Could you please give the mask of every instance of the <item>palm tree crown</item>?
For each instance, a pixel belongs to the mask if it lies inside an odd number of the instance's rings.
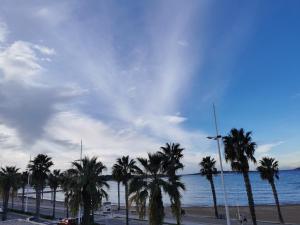
[[[60,184],[61,183],[62,175],[61,171],[56,169],[54,170],[53,171],[53,172],[49,174],[48,180],[50,188],[56,190]]]
[[[180,160],[183,158],[183,152],[184,148],[181,148],[180,144],[178,143],[166,143],[166,145],[161,147],[161,151],[158,153],[162,155],[163,159],[163,164],[162,166],[165,173],[172,175],[170,176],[175,175],[176,171],[184,168],[184,166],[181,162]]]
[[[44,154],[39,154],[32,160],[30,162],[28,166],[29,169],[31,173],[33,185],[36,187],[40,187],[43,188],[48,177],[50,170],[50,168],[53,164],[51,157],[48,156]]]
[[[124,184],[129,181],[129,180],[138,168],[136,165],[136,163],[134,159],[129,160],[129,156],[123,156],[122,158],[118,158],[117,161],[117,163],[113,165],[113,171],[115,171],[114,174],[118,174],[118,176],[123,183]]]
[[[233,128],[228,136],[223,137],[223,140],[225,148],[225,159],[227,162],[230,161],[232,169],[236,171],[243,172],[248,172],[249,170],[249,165],[248,160],[252,161],[252,162],[256,163],[256,159],[255,159],[254,155],[256,144],[256,143],[252,141],[251,132],[247,132],[245,133],[243,129],[237,130],[239,129]]]
[[[200,174],[203,176],[206,176],[207,179],[210,180],[212,179],[214,174],[217,174],[217,170],[215,166],[216,162],[214,158],[212,158],[209,156],[206,157],[205,156],[199,164],[201,168],[200,170]]]
[[[278,160],[277,162],[274,158],[264,157],[259,161],[260,165],[260,166],[257,167],[258,172],[259,170],[260,175],[263,180],[267,180],[271,183],[272,182],[274,182],[274,178],[279,179],[279,171]]]

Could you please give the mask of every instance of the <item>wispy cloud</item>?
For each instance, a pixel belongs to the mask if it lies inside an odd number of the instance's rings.
[[[0,20],[0,43],[3,42],[5,42],[8,34],[9,33],[8,28],[6,24],[7,23],[5,23]]]
[[[266,144],[258,145],[256,152],[261,154],[263,153],[267,153],[269,152],[274,148],[284,143],[283,141],[277,141],[277,142]]]
[[[41,32],[26,38],[18,37],[0,49],[0,66],[2,79],[0,85],[0,120],[3,125],[0,129],[0,133],[10,136],[0,143],[0,148],[4,146],[7,153],[13,152],[19,159],[30,153],[46,152],[53,156],[58,167],[67,168],[71,160],[78,158],[79,145],[80,139],[84,140],[84,153],[90,155],[98,155],[110,166],[117,156],[129,154],[133,157],[145,154],[150,151],[155,151],[166,142],[180,142],[186,149],[187,172],[198,169],[198,162],[202,156],[211,152],[211,145],[206,139],[205,131],[186,127],[186,122],[191,120],[181,113],[183,100],[188,94],[195,75],[204,62],[204,48],[200,47],[194,48],[200,39],[204,43],[206,31],[197,21],[203,21],[208,18],[206,13],[211,3],[192,1],[189,5],[182,2],[174,3],[157,1],[144,3],[141,7],[143,14],[128,6],[121,9],[115,2],[101,3],[97,3],[94,8],[82,2],[67,4],[48,2],[42,5],[26,5],[27,15],[20,14],[35,26],[31,28]],[[215,55],[227,54],[234,44],[242,38],[237,28],[234,32],[236,36],[232,41],[229,31],[224,44],[214,48]],[[18,163],[7,155],[4,161]],[[85,17],[78,8],[84,8]],[[195,32],[200,38],[192,38]],[[23,20],[19,17],[15,24]],[[5,42],[7,34],[1,39]],[[28,152],[21,150],[25,146]],[[73,21],[65,26],[66,21]],[[43,39],[42,43],[36,40]]]

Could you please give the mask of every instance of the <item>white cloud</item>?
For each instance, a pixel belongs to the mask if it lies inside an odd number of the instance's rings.
[[[182,100],[190,90],[189,86],[195,70],[203,63],[202,52],[195,54],[196,50],[190,47],[194,42],[190,38],[194,32],[193,17],[201,20],[207,9],[206,4],[171,4],[158,2],[149,4],[149,10],[155,12],[155,16],[147,13],[140,18],[127,18],[127,11],[113,9],[114,4],[103,4],[103,12],[90,10],[88,18],[78,18],[78,14],[71,13],[74,8],[67,4],[53,4],[32,7],[33,29],[41,30],[42,39],[49,39],[55,43],[56,49],[64,49],[56,54],[54,49],[29,42],[17,41],[0,52],[0,66],[6,80],[31,81],[47,67],[52,74],[44,79],[59,84],[71,83],[65,90],[49,89],[47,93],[28,88],[26,96],[22,93],[16,96],[7,91],[4,97],[12,96],[14,102],[21,103],[9,108],[6,113],[5,122],[16,129],[14,135],[19,139],[29,133],[30,145],[26,149],[35,154],[43,151],[53,157],[57,167],[68,168],[69,162],[79,157],[79,141],[83,139],[85,154],[99,156],[109,166],[114,162],[116,157],[127,154],[134,157],[155,151],[166,142],[179,142],[186,148],[185,161],[190,172],[198,170],[198,163],[202,156],[210,153],[212,143],[206,140],[206,134],[200,130],[186,129],[184,122],[188,119],[183,115],[176,114],[180,109]],[[64,105],[60,99],[84,95],[84,105],[77,108],[72,105]],[[30,154],[22,150],[13,150],[7,147],[6,151],[10,154],[14,151],[20,158]],[[43,63],[50,62],[53,55],[61,58],[49,67]],[[134,29],[129,25],[132,21],[145,23]],[[34,132],[29,132],[27,128],[34,124]],[[16,162],[12,157],[5,162]],[[30,105],[22,110],[21,104]],[[69,19],[68,26],[62,26]],[[57,108],[57,101],[62,104]],[[56,95],[49,94],[55,91]],[[21,112],[15,114],[10,112]]]
[[[31,45],[26,42],[21,41],[17,41],[0,53],[0,67],[4,74],[4,78],[8,80],[21,79],[25,81],[27,78],[37,74],[37,73],[41,71],[42,67],[37,63],[38,59],[35,52],[31,47]]]
[[[46,47],[38,45],[34,45],[28,42],[21,41],[17,41],[12,44],[6,48],[0,51],[0,68],[3,73],[3,78],[6,80],[17,80],[25,82],[31,82],[37,74],[38,74],[44,69],[39,63],[40,59],[38,54],[35,49],[37,49],[43,56],[44,54],[49,55],[54,54],[54,50]]]
[[[256,152],[261,154],[263,153],[267,153],[269,152],[274,148],[284,143],[283,141],[279,141],[277,142],[266,144],[258,145],[257,150],[256,148]]]
[[[51,48],[49,48],[45,46],[37,45],[36,44],[32,46],[43,54],[48,55],[52,55],[56,54],[55,50]]]

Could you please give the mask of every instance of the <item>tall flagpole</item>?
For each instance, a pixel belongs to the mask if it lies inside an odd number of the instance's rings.
[[[78,224],[80,224],[81,220],[81,202],[80,203],[79,201],[78,216]],[[81,142],[80,155],[80,163],[82,166],[82,140],[81,138]],[[80,194],[80,201],[81,201],[81,192]]]
[[[229,210],[228,206],[227,197],[227,193],[224,180],[223,168],[222,161],[220,146],[220,143],[219,138],[220,138],[217,124],[216,113],[215,106],[213,103],[214,120],[215,122],[216,136],[217,134],[216,138],[218,146],[219,159],[220,163],[221,173],[221,179],[223,188],[224,196],[225,209],[226,215],[227,225],[231,225]]]
[[[29,211],[28,210],[28,191],[30,184],[30,173],[28,168],[28,173],[27,184],[26,193],[26,197],[25,212]],[[30,157],[29,164],[31,161],[31,155],[30,153]]]

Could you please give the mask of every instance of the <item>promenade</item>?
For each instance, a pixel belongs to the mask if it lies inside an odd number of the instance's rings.
[[[211,217],[198,215],[197,217],[187,215],[183,217],[182,225],[226,225],[226,220],[222,219],[215,219]],[[95,215],[95,222],[102,225],[125,225],[125,210],[121,209],[123,210],[118,211],[114,211],[111,215],[106,216],[100,215],[97,212]],[[66,209],[62,202],[57,202],[56,207],[56,220],[43,220],[43,224],[53,225],[57,223],[59,218],[66,218]],[[52,203],[48,200],[42,200],[41,205],[41,214],[51,216],[52,214]],[[148,225],[148,220],[141,221],[143,220],[138,220],[137,215],[131,213],[130,218],[130,225]],[[10,212],[8,219],[16,219],[20,218],[25,219],[29,217],[29,216],[24,215],[17,213]],[[35,199],[28,199],[28,212],[35,212]],[[165,224],[175,224],[175,220],[167,213],[165,219]],[[20,199],[15,199],[14,205],[14,209],[22,210],[22,205]],[[277,224],[272,222],[265,222],[259,221],[258,224],[261,225],[272,225]],[[239,225],[240,223],[236,220],[232,219],[232,225]],[[251,221],[248,221],[247,225],[251,224]],[[11,201],[8,206],[11,208]],[[6,225],[10,223],[2,223]],[[0,225],[2,224],[0,221]]]

